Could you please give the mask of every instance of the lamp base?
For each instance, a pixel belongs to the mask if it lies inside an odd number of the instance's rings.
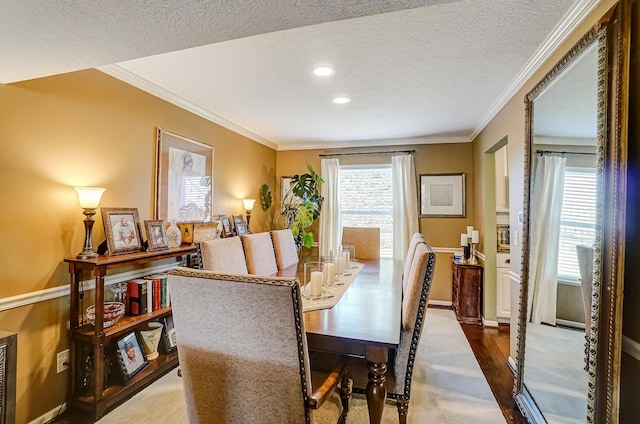
[[[99,254],[95,252],[91,251],[81,251],[76,257],[76,259],[93,259],[99,257]]]

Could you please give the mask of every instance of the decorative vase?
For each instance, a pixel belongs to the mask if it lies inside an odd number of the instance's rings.
[[[177,225],[177,220],[171,218],[170,225],[166,231],[168,247],[171,248],[175,248],[179,247],[182,243],[182,236],[180,228]]]
[[[158,347],[159,343],[162,333],[163,324],[158,322],[151,322],[147,324],[147,327],[140,330],[140,334],[142,338],[145,348],[146,355],[148,361],[154,360],[159,357]]]

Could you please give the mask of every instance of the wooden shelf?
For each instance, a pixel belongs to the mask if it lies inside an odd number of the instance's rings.
[[[182,245],[182,247],[153,252],[142,252],[111,256],[100,256],[94,259],[85,259],[69,258],[64,261],[68,263],[71,281],[70,298],[70,395],[69,404],[90,413],[95,420],[100,419],[107,411],[136,393],[179,364],[177,352],[162,354],[125,384],[113,382],[118,380],[114,375],[107,376],[105,383],[105,354],[111,340],[135,331],[149,321],[155,321],[171,314],[172,310],[170,306],[140,316],[125,316],[111,327],[103,328],[104,317],[103,312],[105,289],[105,276],[109,270],[139,265],[143,266],[155,261],[174,258],[178,261],[189,263],[190,256],[197,251],[194,245]],[[84,324],[80,323],[81,284],[85,273],[91,273],[95,280],[95,291],[94,295],[96,308],[95,324]],[[88,376],[92,393],[82,393],[79,387],[87,376],[84,363],[88,354],[94,359]]]

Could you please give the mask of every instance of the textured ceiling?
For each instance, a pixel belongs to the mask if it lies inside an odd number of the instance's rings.
[[[469,141],[517,88],[519,81],[543,50],[554,47],[548,40],[563,38],[558,28],[579,8],[583,16],[598,3],[591,0],[543,0],[373,1],[353,0],[185,1],[179,2],[143,1],[97,2],[92,0],[52,1],[25,0],[18,2],[6,1],[0,19],[0,62],[0,81],[10,82],[94,67],[277,149],[394,144],[418,142]],[[322,80],[312,75],[311,68],[318,64],[329,64],[337,70],[334,76]],[[336,95],[349,95],[353,102],[338,107],[329,101]]]

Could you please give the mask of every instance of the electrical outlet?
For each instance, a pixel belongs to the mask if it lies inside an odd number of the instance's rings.
[[[69,368],[69,349],[65,350],[57,353],[57,373],[61,373]]]

